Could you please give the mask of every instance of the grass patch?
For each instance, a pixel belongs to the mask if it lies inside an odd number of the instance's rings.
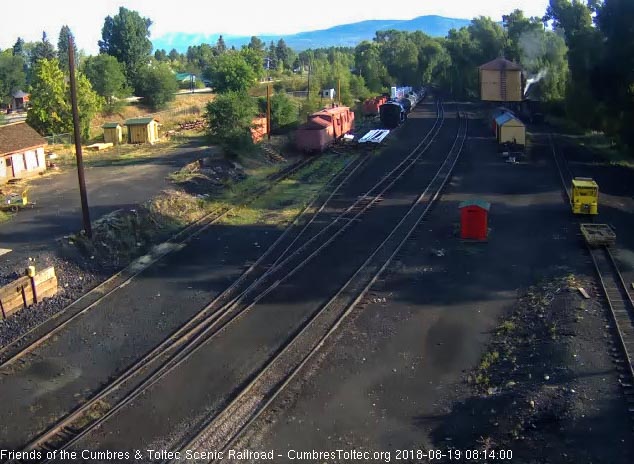
[[[278,183],[269,191],[246,206],[241,207],[225,218],[224,223],[230,225],[243,225],[264,224],[284,226],[291,222],[312,200],[331,177],[342,168],[345,163],[346,159],[341,157],[324,156],[307,167],[296,173],[291,177]],[[255,178],[251,177],[230,189],[233,200],[239,197],[241,191],[259,181]]]
[[[8,221],[12,218],[12,214],[5,211],[0,211],[0,223],[3,223]]]

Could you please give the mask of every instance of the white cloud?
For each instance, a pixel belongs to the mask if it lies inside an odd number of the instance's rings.
[[[18,3],[5,1],[2,9],[4,18],[25,18],[17,21],[3,21],[0,31],[0,48],[4,49],[12,46],[19,35],[28,41],[39,40],[44,29],[55,46],[61,25],[68,24],[76,37],[78,47],[92,53],[97,52],[97,42],[101,37],[101,30],[105,16],[116,14],[120,5],[135,10],[154,21],[150,32],[154,38],[169,32],[203,33],[207,34],[222,33],[233,35],[282,34],[318,29],[369,19],[407,19],[426,14],[434,14],[451,17],[470,18],[481,15],[500,20],[502,15],[520,7],[528,15],[543,16],[549,0],[487,0],[481,3],[470,0],[447,0],[440,2],[417,0],[403,0],[393,5],[383,0],[351,0],[347,2],[299,2],[292,0],[269,0],[265,2],[248,0],[213,1],[205,0],[168,1],[152,0],[99,0],[85,1],[57,0],[24,0]]]

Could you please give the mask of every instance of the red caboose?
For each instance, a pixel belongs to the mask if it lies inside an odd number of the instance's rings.
[[[354,125],[354,114],[349,107],[332,107],[312,114],[307,122],[298,129],[296,135],[296,143],[299,150],[307,152],[322,152],[335,141],[352,130]]]

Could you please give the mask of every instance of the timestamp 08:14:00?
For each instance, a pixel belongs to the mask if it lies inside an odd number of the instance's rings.
[[[496,449],[498,450],[473,449],[459,450],[461,449],[439,450],[413,450],[396,450],[395,455],[396,460],[426,459],[430,461],[463,461],[467,462],[472,461],[494,460],[505,461],[511,461],[513,457],[513,450]]]

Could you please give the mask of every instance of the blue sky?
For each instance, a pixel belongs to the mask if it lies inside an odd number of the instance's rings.
[[[0,48],[4,49],[12,46],[19,35],[28,41],[39,40],[44,29],[55,45],[62,24],[68,24],[76,36],[78,47],[89,53],[96,53],[105,16],[116,14],[120,5],[136,10],[153,21],[151,32],[153,38],[172,32],[203,33],[222,33],[234,35],[283,34],[326,28],[336,25],[371,19],[410,19],[417,16],[432,14],[460,18],[471,18],[482,14],[501,21],[501,15],[519,7],[529,15],[543,16],[549,0],[451,0],[435,1],[425,0],[390,2],[383,0],[350,0],[346,2],[301,2],[289,0],[268,0],[264,1],[236,0],[225,1],[199,0],[170,1],[162,0],[23,0],[19,2],[4,0],[2,6],[3,18],[22,18],[16,21],[3,21],[0,31]]]

